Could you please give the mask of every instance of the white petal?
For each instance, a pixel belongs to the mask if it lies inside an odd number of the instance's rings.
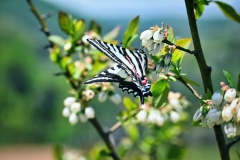
[[[78,122],[78,118],[76,114],[74,113],[72,113],[69,118],[69,120],[70,124],[74,125]]]
[[[221,91],[216,91],[218,92],[214,92],[214,94],[212,96],[212,102],[213,104],[218,106],[222,103],[223,97],[223,95],[219,92]]]
[[[81,109],[81,104],[79,102],[75,102],[73,103],[72,103],[70,107],[71,111],[76,113],[80,111]]]
[[[93,119],[95,116],[95,112],[93,108],[91,107],[86,107],[85,110],[85,114],[88,119]]]
[[[69,108],[67,107],[65,107],[62,112],[62,115],[65,117],[69,117],[71,113]]]
[[[68,97],[63,101],[65,102],[63,102],[65,107],[70,107],[72,103],[76,101],[75,97]]]
[[[231,88],[227,90],[224,96],[224,100],[225,100],[229,102],[231,102],[236,96],[236,90],[233,88]]]
[[[140,39],[142,40],[145,39],[143,40],[148,40],[152,38],[153,35],[152,30],[146,30],[142,32],[140,36]]]

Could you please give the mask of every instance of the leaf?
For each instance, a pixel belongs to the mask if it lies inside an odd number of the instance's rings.
[[[118,35],[120,30],[120,26],[118,26],[116,27],[105,35],[103,38],[104,41],[109,41],[115,39]]]
[[[50,35],[49,37],[48,35],[48,40],[54,43],[55,44],[56,44],[63,47],[65,45],[65,41],[62,37],[55,35]]]
[[[236,22],[240,23],[240,15],[235,11],[233,7],[225,3],[218,1],[214,1],[218,6],[225,16],[230,19]]]
[[[71,25],[72,27],[71,21],[68,16],[65,12],[60,11],[58,15],[58,19],[59,25],[62,31],[66,33],[68,35],[72,34],[71,33]]]
[[[109,155],[109,154],[106,150],[102,149],[104,150],[101,150],[99,154],[100,154],[101,157],[108,157]]]
[[[240,72],[238,76],[237,91],[239,91],[240,93]]]
[[[71,63],[72,62],[72,58],[70,57],[66,57],[68,56],[62,58],[60,63],[62,64],[60,64],[62,69],[65,70],[66,70],[67,65]]]
[[[202,125],[201,122],[202,124],[202,119],[198,120],[200,121],[193,121],[191,124],[191,126],[197,127]]]
[[[138,34],[135,34],[131,36],[128,41],[126,45],[125,46],[126,48],[130,46],[133,41],[137,38],[138,38]]]
[[[75,26],[74,32],[75,32],[73,35],[73,43],[75,43],[80,39],[81,39],[84,34],[85,30],[86,30],[86,26],[83,20],[79,20],[75,23],[74,27]]]
[[[211,92],[207,87],[207,91],[205,95],[205,99],[208,100],[206,99],[211,99],[212,97],[212,93]]]
[[[50,57],[51,61],[55,63],[55,64],[59,64],[59,63],[61,59],[61,51],[59,47],[55,45],[50,53]]]
[[[102,30],[100,25],[95,21],[92,20],[90,23],[89,31],[90,30],[91,30],[95,32],[99,35],[100,35]]]
[[[231,88],[235,88],[234,85],[235,87],[234,82],[231,75],[227,72],[228,71],[223,70],[223,73],[228,84]]]
[[[164,102],[167,102],[168,94],[170,90],[170,86],[168,82],[166,81],[168,80],[160,80],[158,81],[154,84],[153,85],[151,91],[152,91],[153,99],[152,104],[153,102],[153,107],[156,108],[160,107]]]
[[[132,101],[129,97],[124,97],[123,100],[123,104],[127,110],[132,110],[138,108],[138,105]]]
[[[176,61],[180,60],[179,63],[179,65],[181,65],[184,55],[185,57],[185,52],[177,49],[177,50],[174,51],[172,58],[172,62],[176,62]],[[183,47],[181,48],[189,49],[189,48],[191,44],[191,38],[181,38],[183,39],[179,39],[176,41],[176,45]]]
[[[139,139],[139,131],[136,125],[129,125],[125,127],[124,127],[126,131],[131,139],[131,140],[136,141]]]
[[[167,26],[168,34],[167,40],[175,44],[176,44],[176,38],[172,27],[171,26]]]
[[[181,78],[188,83],[195,86],[200,87],[200,85],[196,82],[187,78],[186,76],[181,75]]]
[[[204,3],[200,1],[201,2],[198,1],[196,2],[194,2],[195,16],[195,18],[196,20],[200,18],[204,11]]]
[[[139,27],[139,16],[138,16],[134,18],[133,18],[129,24],[127,29],[126,30],[124,34],[123,42],[123,46],[126,47],[127,47],[128,42],[132,36],[136,33]]]

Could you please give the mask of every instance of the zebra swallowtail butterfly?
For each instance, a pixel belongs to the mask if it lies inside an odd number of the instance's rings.
[[[146,76],[147,64],[148,60],[145,52],[141,50],[136,49],[133,51],[127,49],[119,46],[104,42],[99,40],[91,39],[87,39],[88,42],[96,48],[107,56],[112,60],[117,63],[116,65],[102,72],[86,82],[84,84],[88,84],[96,82],[112,82],[119,83],[119,88],[120,88],[124,91],[128,91],[126,92],[131,93],[135,96],[133,97],[139,96],[141,103],[143,109],[144,107],[144,97],[152,96],[152,94],[150,90],[151,85],[148,81]]]

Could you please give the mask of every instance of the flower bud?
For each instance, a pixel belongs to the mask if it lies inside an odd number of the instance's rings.
[[[154,42],[161,42],[163,40],[163,36],[164,36],[162,32],[160,35],[160,29],[159,29],[155,32],[154,32],[153,36]]]
[[[143,38],[142,42],[142,46],[146,47],[147,48],[148,48],[154,43],[153,40],[149,39],[151,40],[144,40]]]
[[[154,56],[159,52],[161,48],[160,49],[161,45],[158,43],[153,43],[155,44],[151,45],[149,54],[152,54]]]
[[[116,104],[120,104],[122,100],[122,98],[120,94],[116,93],[110,97],[110,101],[111,100]]]
[[[206,117],[202,117],[202,127],[206,127],[208,125],[207,122],[207,118]]]
[[[107,96],[106,92],[100,92],[98,95],[98,99],[100,102],[104,102],[106,100]]]
[[[231,88],[227,90],[224,96],[224,100],[225,100],[229,102],[231,102],[236,96],[236,90],[233,88]]]
[[[164,121],[164,119],[161,115],[159,111],[157,110],[152,109],[152,111],[151,109],[147,118],[147,122],[150,123],[156,124],[160,126],[163,125]]]
[[[93,108],[91,107],[86,107],[85,110],[85,114],[88,119],[93,119],[95,116],[95,112]]]
[[[168,52],[165,56],[164,60],[164,64],[167,65],[169,64],[172,58],[172,53],[170,52]]]
[[[236,99],[234,99],[231,103],[229,107],[232,109],[233,113],[237,113],[238,106],[239,100],[237,97]]]
[[[89,44],[90,43],[86,40],[90,38],[93,38],[88,35],[84,35],[82,38],[82,42],[85,44]]]
[[[238,124],[240,121],[240,110],[239,108],[237,113],[236,120]]]
[[[164,74],[167,75],[170,69],[170,62],[169,64],[164,66]]]
[[[80,121],[83,123],[84,123],[88,120],[85,114],[80,113],[79,116]]]
[[[71,113],[69,108],[68,107],[64,107],[63,111],[62,112],[63,117],[67,117],[66,118],[70,116]]]
[[[232,138],[236,136],[237,132],[237,128],[236,125],[232,123],[229,123],[224,126],[224,130],[228,138]]]
[[[211,128],[215,125],[215,124],[220,123],[222,122],[221,111],[219,111],[215,108],[211,108],[207,115],[207,123],[210,129]]]
[[[78,121],[78,117],[77,117],[76,113],[72,113],[69,118],[69,121],[71,125],[75,125]]]
[[[222,119],[226,122],[230,121],[232,119],[233,115],[232,110],[229,106],[225,106],[222,111]]]
[[[162,60],[159,62],[158,63],[156,67],[156,73],[160,73],[162,70],[164,66],[164,61]]]
[[[94,97],[95,96],[95,92],[93,90],[87,89],[89,90],[83,91],[83,93],[86,97],[87,102],[88,101]]]
[[[175,112],[176,111],[171,111],[170,114],[170,118],[173,123],[175,123],[179,121],[180,120],[180,116],[179,113]]]
[[[64,106],[66,107],[70,107],[72,103],[76,101],[75,97],[67,97],[64,101]]]
[[[195,122],[199,121],[202,117],[202,110],[201,112],[202,108],[201,106],[195,113],[193,117],[193,121]]]
[[[144,110],[140,110],[142,111],[139,111],[137,115],[136,116],[136,117],[139,122],[145,122],[147,117],[147,112]]]
[[[80,111],[81,109],[81,104],[78,102],[73,102],[70,107],[71,111],[76,113]]]
[[[223,98],[223,96],[220,91],[218,91],[214,92],[214,94],[212,96],[212,101],[213,105],[219,106],[222,102]]]
[[[151,30],[146,30],[142,32],[140,36],[140,39],[142,40],[145,39],[143,40],[148,40],[152,38],[153,34],[153,31]]]

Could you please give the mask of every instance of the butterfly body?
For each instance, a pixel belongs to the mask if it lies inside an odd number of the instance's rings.
[[[127,91],[130,95],[131,92],[134,96],[134,97],[139,96],[141,101],[142,107],[144,106],[144,97],[152,96],[152,94],[150,90],[151,85],[148,81],[146,76],[147,64],[147,57],[145,52],[140,50],[136,49],[133,51],[127,49],[119,46],[108,43],[98,40],[91,39],[87,39],[89,43],[102,52],[112,60],[117,63],[116,65],[102,72],[86,82],[84,84],[88,84],[96,82],[112,82],[119,83],[119,89],[120,87],[123,91]]]

